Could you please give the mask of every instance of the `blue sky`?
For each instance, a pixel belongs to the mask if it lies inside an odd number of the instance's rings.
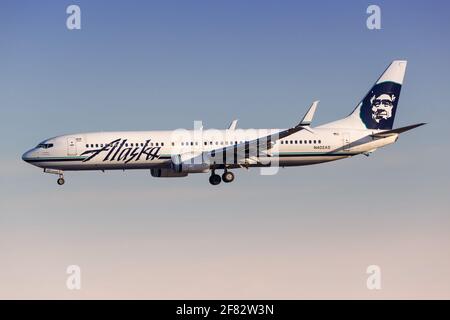
[[[449,176],[448,165],[450,44],[446,37],[450,27],[447,1],[376,1],[381,8],[382,30],[366,29],[366,8],[373,2],[359,1],[127,1],[2,1],[0,5],[0,132],[2,136],[0,224],[0,297],[18,297],[247,298],[359,297],[364,298],[415,297],[450,297],[449,216]],[[235,183],[211,189],[204,174],[171,180],[152,179],[147,171],[99,173],[95,172],[67,173],[65,188],[59,188],[53,178],[21,161],[20,154],[47,137],[73,132],[105,130],[139,130],[191,128],[194,120],[202,120],[207,128],[224,128],[237,117],[241,127],[285,127],[296,123],[313,100],[321,99],[314,125],[343,117],[350,112],[388,64],[396,58],[409,61],[395,126],[428,121],[428,125],[402,136],[396,145],[366,156],[312,167],[285,169],[275,176],[259,176],[258,170],[238,171]],[[83,290],[74,293],[65,289],[65,266],[79,263],[85,276]],[[365,268],[372,263],[380,265],[384,273],[383,291],[374,293],[365,288]],[[66,6],[78,3],[82,13],[82,30],[70,31],[66,28]]]

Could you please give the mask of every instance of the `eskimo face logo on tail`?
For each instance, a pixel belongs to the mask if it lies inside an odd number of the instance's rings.
[[[152,160],[159,158],[159,154],[161,147],[153,147],[150,143],[150,139],[145,142],[142,146],[137,145],[130,147],[128,147],[127,139],[121,139],[119,138],[107,144],[100,148],[83,152],[81,155],[89,155],[82,162],[86,162],[98,156],[103,156],[102,162],[109,161],[115,161],[127,163],[131,161],[138,161],[142,159],[147,160]]]
[[[367,129],[392,129],[393,124],[396,112],[396,108],[398,103],[401,89],[401,85],[393,82],[383,82],[373,86],[372,88],[362,101],[360,112],[360,117]]]
[[[385,120],[392,117],[393,102],[394,102],[396,98],[394,94],[383,94],[377,97],[375,95],[371,98],[372,112],[372,119],[376,121],[378,123],[380,123],[380,120],[384,119]]]

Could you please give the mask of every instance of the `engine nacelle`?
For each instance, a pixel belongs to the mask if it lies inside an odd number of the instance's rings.
[[[172,169],[158,168],[156,169],[151,169],[151,175],[154,177],[185,177],[189,174],[188,173],[182,172],[177,172]]]
[[[172,155],[171,159],[172,161],[171,166],[173,171],[180,173],[201,173],[208,172],[210,168],[210,164],[205,161],[201,152],[194,153],[196,152],[190,152],[188,153],[180,154],[176,155]]]

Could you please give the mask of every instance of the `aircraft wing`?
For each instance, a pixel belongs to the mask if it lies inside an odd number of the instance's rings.
[[[312,132],[309,126],[312,120],[315,110],[316,110],[318,101],[315,101],[311,106],[305,115],[299,123],[293,127],[262,137],[241,143],[208,151],[203,153],[203,159],[210,159],[211,163],[224,164],[229,163],[230,156],[234,159],[233,163],[243,163],[250,159],[254,161],[259,157],[267,154],[266,151],[270,149],[274,145],[277,140],[282,139],[302,130],[306,130]],[[229,159],[226,162],[225,159]]]

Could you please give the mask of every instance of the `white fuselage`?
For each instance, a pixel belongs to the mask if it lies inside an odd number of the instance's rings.
[[[170,167],[172,155],[187,154],[198,154],[242,143],[280,131],[280,129],[238,129],[234,130],[184,130],[162,131],[114,132],[81,133],[59,136],[45,140],[36,147],[26,152],[23,156],[24,160],[36,166],[47,169],[64,170],[88,170],[143,169],[166,168]],[[216,163],[224,163],[230,168],[241,166],[297,166],[314,164],[346,158],[358,154],[370,152],[378,148],[394,142],[398,136],[392,136],[385,138],[374,138],[370,135],[380,131],[376,130],[348,130],[340,128],[316,127],[311,132],[303,130],[275,142],[271,148],[260,154],[241,160],[233,161],[233,155],[228,155],[226,160],[220,155],[221,160]]]

